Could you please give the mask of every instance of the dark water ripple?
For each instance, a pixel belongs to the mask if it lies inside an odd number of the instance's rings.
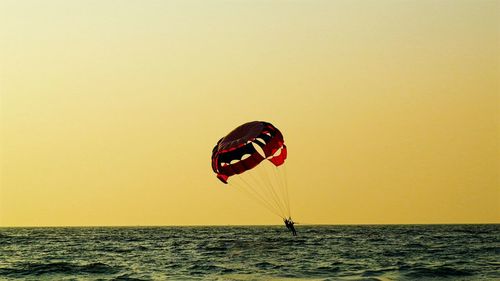
[[[0,228],[0,280],[259,280],[467,280],[500,280],[500,225],[392,225],[388,226],[298,226],[299,237],[293,237],[282,227],[150,227],[134,228],[130,227],[76,228]]]
[[[37,275],[52,274],[76,274],[87,273],[94,274],[111,273],[115,273],[120,270],[117,268],[113,268],[105,264],[99,262],[80,265],[72,263],[66,262],[49,262],[45,263],[17,263],[15,268],[0,268],[0,275],[11,276]]]

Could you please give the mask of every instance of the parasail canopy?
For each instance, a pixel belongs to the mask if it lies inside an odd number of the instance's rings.
[[[212,154],[212,168],[222,182],[227,183],[228,178],[236,174],[240,174],[252,169],[265,160],[270,161],[273,165],[278,166],[283,164],[287,156],[287,150],[284,141],[283,136],[279,130],[270,123],[261,121],[253,121],[241,125],[219,140],[213,149]]]

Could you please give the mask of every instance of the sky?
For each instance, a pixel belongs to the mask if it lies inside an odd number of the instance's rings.
[[[218,140],[240,124],[256,120],[270,121],[283,132],[288,149],[286,165],[291,212],[296,221],[306,224],[414,224],[437,223],[500,223],[500,1],[397,1],[393,0],[371,1],[223,1],[110,1],[24,1],[4,0],[0,2],[0,226],[236,225],[279,224],[282,220],[233,187],[222,184],[210,169],[211,150]]]

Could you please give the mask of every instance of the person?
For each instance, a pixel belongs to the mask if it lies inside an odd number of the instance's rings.
[[[294,227],[294,223],[292,219],[291,218],[290,216],[287,220],[285,217],[284,221],[285,225],[289,231],[290,230],[292,232],[293,236],[297,236],[297,235],[296,231]]]
[[[284,220],[285,225],[288,230],[290,230],[289,222],[287,218],[282,219]]]

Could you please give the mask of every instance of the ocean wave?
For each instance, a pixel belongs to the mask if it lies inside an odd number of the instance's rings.
[[[36,276],[48,274],[67,274],[71,275],[82,274],[113,274],[119,272],[120,269],[99,262],[80,265],[78,264],[67,262],[54,262],[52,263],[23,263],[11,268],[0,268],[0,275],[12,277],[16,277],[28,275],[36,275]]]
[[[281,267],[283,266],[271,263],[264,261],[263,262],[259,262],[253,265],[256,267],[260,269],[276,269]]]
[[[214,265],[210,264],[204,264],[196,263],[187,267],[187,269],[188,273],[194,275],[204,275],[208,273],[219,273],[226,272],[229,270],[228,269]]]
[[[396,271],[398,269],[394,267],[390,267],[388,268],[382,268],[378,269],[366,270],[361,274],[363,277],[373,277],[383,275],[387,273],[388,272]]]
[[[118,276],[110,280],[111,281],[146,281],[150,279],[142,279],[134,277],[132,277],[128,274],[124,274],[119,276]]]
[[[446,277],[463,277],[475,275],[473,271],[463,269],[459,269],[447,266],[440,266],[438,267],[413,267],[409,272],[404,275],[412,278],[420,278],[427,277],[431,278]]]

